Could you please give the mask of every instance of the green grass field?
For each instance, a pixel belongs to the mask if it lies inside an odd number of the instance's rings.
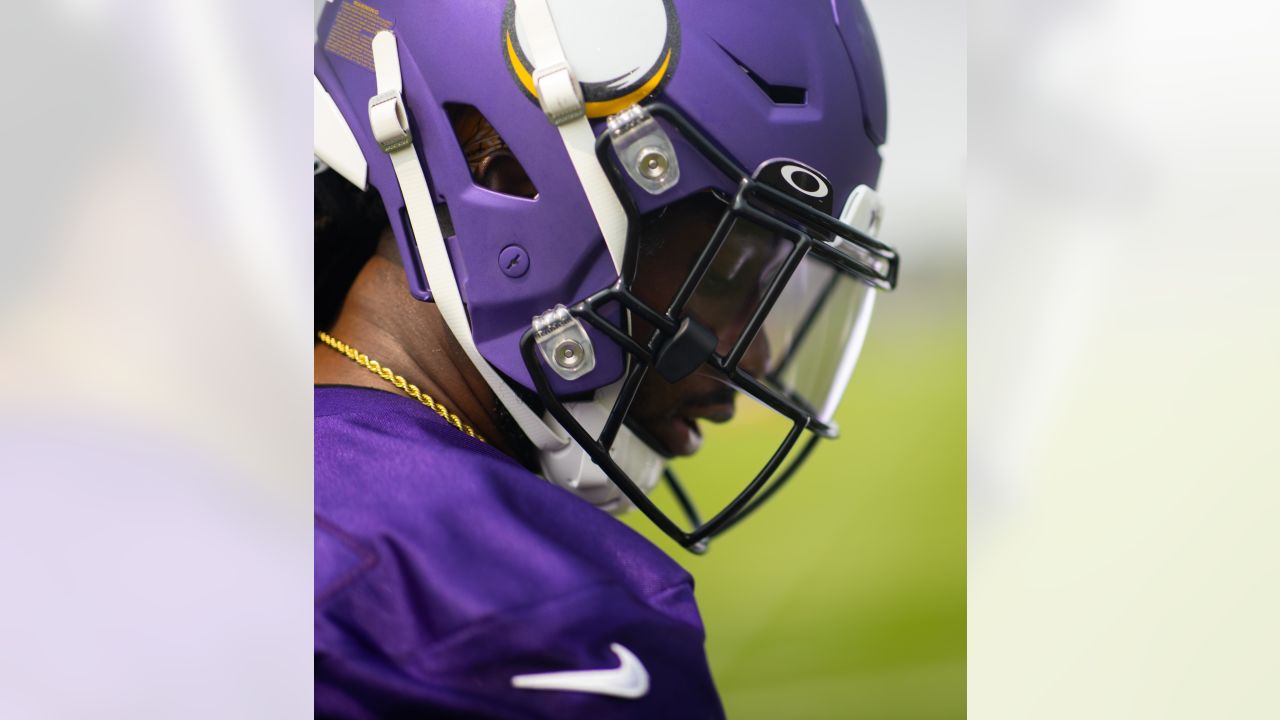
[[[797,478],[757,515],[717,540],[705,557],[692,556],[664,538],[644,517],[633,512],[626,520],[661,545],[693,573],[707,632],[711,665],[730,718],[960,718],[965,713],[965,441],[965,341],[963,290],[944,293],[954,302],[929,302],[908,308],[882,303],[857,371],[837,418],[843,437],[820,445]],[[756,470],[754,456],[779,442],[751,413],[744,413],[723,433],[708,436],[703,451],[683,465],[682,478],[703,490],[726,492],[742,486]]]

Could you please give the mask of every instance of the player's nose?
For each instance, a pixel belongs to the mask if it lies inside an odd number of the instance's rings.
[[[748,347],[739,364],[740,369],[758,378],[766,377],[772,369],[772,357],[771,348],[766,331],[762,327]]]

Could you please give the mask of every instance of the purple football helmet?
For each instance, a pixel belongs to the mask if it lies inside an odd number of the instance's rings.
[[[886,97],[879,55],[868,19],[858,0],[437,0],[331,0],[320,18],[315,56],[316,156],[361,188],[375,186],[384,200],[414,297],[435,303],[467,354],[540,455],[543,476],[611,512],[636,506],[681,545],[697,552],[764,502],[793,474],[819,439],[837,436],[833,416],[860,351],[876,291],[895,287],[898,253],[875,239],[884,212],[875,190],[886,126]],[[759,471],[704,523],[668,465],[669,458],[696,450],[697,419],[727,420],[735,396],[751,398],[787,425]],[[538,191],[531,197],[501,193],[476,183],[449,119],[459,106],[474,109],[492,125]],[[707,392],[729,411],[647,422],[642,415],[645,398],[687,386],[693,379],[728,390]],[[686,518],[680,522],[660,509],[647,494],[665,476]]]

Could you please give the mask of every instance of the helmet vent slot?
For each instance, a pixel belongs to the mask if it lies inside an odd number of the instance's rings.
[[[725,48],[717,44],[721,49],[766,95],[773,102],[778,105],[805,105],[807,100],[807,90],[803,87],[784,85],[776,85],[768,82]]]
[[[518,197],[533,198],[538,194],[533,182],[511,149],[490,122],[474,105],[447,102],[444,107],[449,119],[461,152],[466,162],[474,184],[496,193]]]

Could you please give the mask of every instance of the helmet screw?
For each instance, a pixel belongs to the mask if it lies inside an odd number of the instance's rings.
[[[499,254],[499,267],[505,275],[512,278],[517,278],[522,276],[528,271],[529,265],[528,253],[519,245],[514,244],[506,246]]]
[[[584,359],[584,351],[582,345],[575,340],[566,338],[556,345],[554,351],[555,362],[561,367],[567,369],[572,369],[580,365]]]
[[[640,151],[637,163],[639,171],[644,177],[655,180],[660,178],[668,171],[669,161],[665,153],[653,146]]]

